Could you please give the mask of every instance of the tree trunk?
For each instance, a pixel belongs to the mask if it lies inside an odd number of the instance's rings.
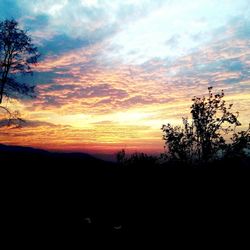
[[[1,81],[0,94],[0,105],[2,102],[3,96],[4,86],[6,81],[4,80]]]

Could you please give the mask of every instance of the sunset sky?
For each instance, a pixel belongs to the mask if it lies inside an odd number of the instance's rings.
[[[27,29],[37,47],[42,55],[32,78],[25,79],[36,85],[37,99],[12,100],[5,104],[10,108],[19,110],[26,122],[21,129],[7,128],[0,123],[0,143],[30,146],[55,150],[76,151],[112,154],[123,148],[131,152],[138,151],[149,153],[157,153],[164,152],[161,127],[165,123],[179,124],[183,116],[190,116],[191,98],[195,95],[202,96],[207,93],[207,87],[213,86],[215,91],[224,90],[228,101],[232,102],[240,113],[239,119],[244,125],[242,129],[248,126],[250,113],[250,0],[88,0],[0,0],[0,19],[15,18],[23,29]]]

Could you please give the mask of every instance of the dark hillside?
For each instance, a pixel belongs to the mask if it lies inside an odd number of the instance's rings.
[[[150,165],[145,167],[138,162],[134,165],[123,167],[117,164],[103,161],[85,154],[72,154],[54,153],[28,148],[0,146],[1,175],[5,200],[4,205],[6,213],[2,213],[2,219],[7,220],[7,230],[14,230],[18,232],[25,232],[33,237],[49,237],[56,234],[68,236],[71,234],[78,238],[94,232],[108,233],[137,232],[152,233],[157,231],[166,233],[170,238],[174,235],[190,233],[204,237],[217,237],[222,230],[232,235],[249,223],[249,171],[249,159],[230,161],[234,166],[229,165],[229,162],[215,162],[210,165],[193,167],[177,165],[168,166]],[[204,234],[204,230],[208,230],[212,225],[213,229]]]

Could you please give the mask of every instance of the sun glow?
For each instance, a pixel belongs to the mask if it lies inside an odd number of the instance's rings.
[[[183,117],[190,117],[190,107],[193,96],[203,96],[207,94],[207,88],[212,85],[215,92],[224,89],[226,102],[234,104],[234,110],[239,111],[243,129],[247,127],[249,122],[250,90],[250,37],[249,33],[250,15],[250,5],[248,0],[233,1],[229,0],[192,0],[168,1],[154,0],[122,1],[74,0],[42,1],[14,0],[13,12],[0,0],[0,13],[3,18],[13,17],[20,21],[20,26],[28,29],[42,55],[30,81],[36,84],[36,99],[27,99],[3,101],[10,110],[19,110],[22,118],[27,121],[19,128],[7,128],[3,118],[0,122],[0,143],[38,147],[55,150],[114,153],[123,148],[131,152],[138,151],[153,153],[160,153],[164,151],[162,138],[161,125],[168,123],[180,125]]]

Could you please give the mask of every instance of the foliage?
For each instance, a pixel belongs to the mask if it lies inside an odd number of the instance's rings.
[[[12,97],[16,98],[23,95],[34,95],[34,87],[26,83],[22,83],[16,80],[16,76],[21,73],[32,73],[31,66],[36,64],[39,55],[36,47],[32,43],[30,36],[27,35],[27,32],[19,28],[18,22],[12,19],[13,20],[7,20],[0,22],[0,105],[2,102],[3,96]]]
[[[234,133],[232,137],[231,138],[232,143],[228,145],[227,151],[225,156],[230,158],[231,157],[242,157],[246,156],[249,152],[250,148],[250,125],[249,123],[249,128],[245,131],[241,131],[237,133]]]
[[[226,155],[229,151],[234,152],[246,152],[242,149],[249,147],[249,130],[236,133],[235,131],[236,127],[241,125],[238,119],[239,113],[235,114],[231,112],[232,104],[227,105],[224,99],[224,94],[223,89],[220,93],[214,94],[212,92],[212,87],[208,87],[208,97],[199,98],[195,96],[192,100],[193,102],[191,108],[192,120],[191,124],[187,118],[183,118],[183,126],[173,126],[169,124],[162,126],[163,138],[165,141],[168,156],[173,159],[189,162],[196,160],[200,160],[205,161]],[[232,144],[227,144],[225,136],[233,132],[232,139]]]

